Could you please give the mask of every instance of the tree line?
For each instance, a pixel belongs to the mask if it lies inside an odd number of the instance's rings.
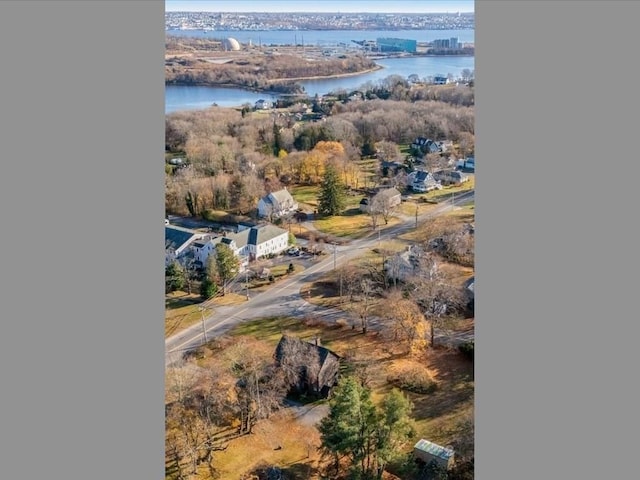
[[[293,184],[319,184],[327,165],[332,163],[345,187],[361,188],[363,175],[357,163],[366,154],[399,155],[398,145],[410,143],[419,136],[457,141],[453,155],[463,155],[473,151],[474,135],[474,109],[433,100],[412,102],[391,100],[373,100],[342,103],[315,98],[309,101],[308,109],[316,105],[330,113],[323,121],[301,122],[285,111],[270,115],[248,115],[238,110],[213,107],[207,110],[175,113],[167,116],[165,126],[166,151],[172,156],[184,156],[186,164],[178,166],[167,165],[165,206],[168,213],[201,216],[208,210],[223,210],[243,214],[250,212],[265,193]]]

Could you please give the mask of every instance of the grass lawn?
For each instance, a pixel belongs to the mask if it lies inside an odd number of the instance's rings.
[[[399,212],[404,215],[409,216],[415,216],[416,210],[416,206],[418,209],[418,215],[422,215],[434,210],[438,206],[435,204],[426,203],[418,201],[426,194],[416,194],[412,193],[411,196],[417,201],[406,201],[401,203],[399,207]]]
[[[256,278],[252,279],[249,283],[250,291],[258,293],[268,290],[269,288],[280,280],[285,279],[304,271],[305,268],[300,261],[293,260],[293,256],[290,262],[273,266],[267,266],[274,278],[274,283],[270,282],[268,278],[264,279]],[[287,273],[289,263],[294,264],[294,271],[291,275]]]
[[[318,195],[320,190],[320,186],[310,186],[303,185],[299,186],[294,186],[290,188],[290,192],[294,199],[300,204],[300,208],[303,208],[305,206],[309,209],[316,209],[318,205]]]
[[[165,338],[170,336],[185,328],[186,328],[201,320],[201,314],[198,308],[201,302],[201,296],[194,294],[189,295],[188,293],[178,291],[167,295],[165,298]]]
[[[367,214],[360,211],[359,208],[355,207],[347,210],[341,215],[314,220],[314,226],[320,231],[327,234],[338,237],[345,237],[351,239],[358,239],[374,233],[371,227],[371,217]],[[392,226],[400,223],[400,219],[392,217],[386,226]],[[381,217],[378,224],[385,228],[384,222]]]
[[[341,215],[314,220],[314,226],[320,231],[327,234],[340,237],[347,237],[353,239],[362,237],[371,232],[371,220],[369,216],[359,211],[359,209],[353,208],[346,211]]]
[[[425,194],[426,199],[440,202],[450,200],[455,194],[459,194],[467,192],[475,188],[475,177],[470,177],[469,181],[463,183],[463,184],[456,186],[455,185],[443,186],[442,190],[434,190]]]

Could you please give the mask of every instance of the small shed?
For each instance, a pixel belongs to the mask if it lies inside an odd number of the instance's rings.
[[[413,453],[415,458],[422,461],[426,464],[433,462],[446,469],[450,467],[453,461],[454,453],[453,449],[446,448],[424,439],[421,439],[415,444]]]

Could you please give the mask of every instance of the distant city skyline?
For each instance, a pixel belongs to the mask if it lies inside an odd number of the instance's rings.
[[[206,12],[261,12],[348,13],[458,13],[474,12],[475,2],[471,0],[397,0],[392,2],[379,0],[358,1],[354,0],[348,1],[326,0],[319,2],[288,0],[271,1],[245,0],[228,1],[204,0],[165,0],[165,11]]]

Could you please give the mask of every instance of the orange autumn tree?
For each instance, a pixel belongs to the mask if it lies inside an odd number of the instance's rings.
[[[345,151],[343,146],[340,142],[332,141],[319,141],[316,146],[305,155],[301,167],[300,177],[303,182],[314,184],[320,183],[325,172],[327,164],[331,163],[335,164],[345,156]]]

